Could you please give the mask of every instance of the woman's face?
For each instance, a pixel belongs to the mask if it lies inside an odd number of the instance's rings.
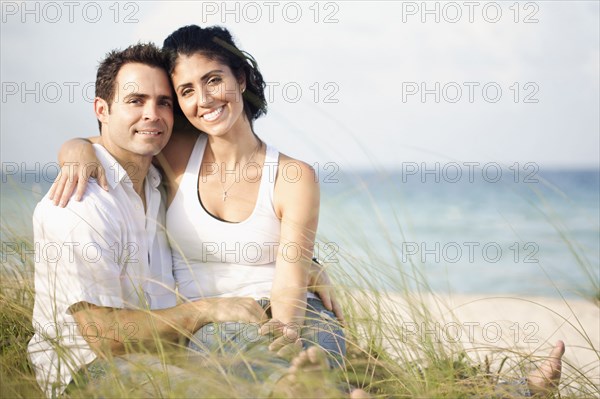
[[[179,56],[172,74],[172,79],[180,107],[187,118],[196,128],[210,135],[219,136],[228,133],[231,129],[244,123],[244,114],[242,93],[244,89],[244,82],[237,79],[228,66],[217,61],[209,59],[203,55],[197,53],[190,56]]]

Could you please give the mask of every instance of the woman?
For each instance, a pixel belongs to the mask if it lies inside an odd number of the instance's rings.
[[[174,271],[180,293],[189,299],[211,296],[249,296],[256,299],[269,298],[272,318],[288,326],[300,326],[305,324],[307,272],[311,261],[318,219],[319,191],[312,169],[306,164],[286,156],[260,140],[252,128],[253,121],[266,112],[265,84],[254,60],[236,47],[229,32],[225,28],[188,26],[179,29],[165,40],[163,48],[170,56],[170,73],[180,108],[189,122],[205,135],[178,135],[163,152],[171,171],[167,218],[167,225],[174,253]],[[342,331],[330,324],[324,328],[320,324],[328,324],[318,316],[327,310],[315,296],[308,296],[308,325],[318,325],[316,330],[302,330],[307,344],[318,344],[340,360],[346,351]],[[288,179],[285,172],[290,167],[296,168],[300,177],[294,180]]]

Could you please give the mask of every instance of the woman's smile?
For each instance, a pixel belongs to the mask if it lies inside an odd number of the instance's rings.
[[[222,114],[224,110],[225,106],[223,105],[214,110],[207,113],[205,113],[201,116],[204,120],[208,122],[212,122],[218,119]]]

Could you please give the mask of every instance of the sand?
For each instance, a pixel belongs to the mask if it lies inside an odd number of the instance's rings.
[[[420,341],[432,339],[443,344],[449,348],[464,347],[471,358],[477,361],[483,361],[486,355],[491,361],[493,371],[507,355],[511,360],[522,358],[516,354],[527,355],[531,361],[523,366],[531,368],[542,360],[559,339],[565,342],[566,348],[561,389],[577,389],[582,374],[596,385],[600,386],[600,307],[594,302],[581,299],[556,299],[540,297],[493,296],[488,297],[484,295],[424,296],[422,300],[435,323],[424,324],[411,314],[407,301],[398,295],[390,295],[384,302],[383,308],[378,310],[389,330],[386,334],[388,340],[387,345],[407,348]],[[511,367],[511,362],[507,361],[504,370]],[[361,303],[373,302],[372,298]]]

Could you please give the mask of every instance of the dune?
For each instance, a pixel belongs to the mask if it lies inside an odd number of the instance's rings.
[[[530,370],[542,361],[559,338],[566,343],[566,351],[563,360],[563,376],[560,389],[568,388],[577,391],[582,379],[587,379],[596,386],[600,385],[600,306],[590,300],[516,296],[455,295],[447,296],[429,294],[408,299],[404,295],[380,295],[381,300],[377,310],[383,327],[382,332],[384,344],[393,353],[413,351],[412,357],[417,358],[420,345],[428,340],[438,342],[450,351],[461,348],[477,363],[484,364],[486,356],[492,371],[497,370],[502,361],[507,358],[502,370],[516,377],[521,373],[517,367],[524,366],[525,370]],[[373,300],[357,296],[353,303],[359,314],[363,312],[373,312]],[[415,303],[422,303],[427,316],[422,318],[415,309]],[[526,362],[519,363],[524,357]]]

